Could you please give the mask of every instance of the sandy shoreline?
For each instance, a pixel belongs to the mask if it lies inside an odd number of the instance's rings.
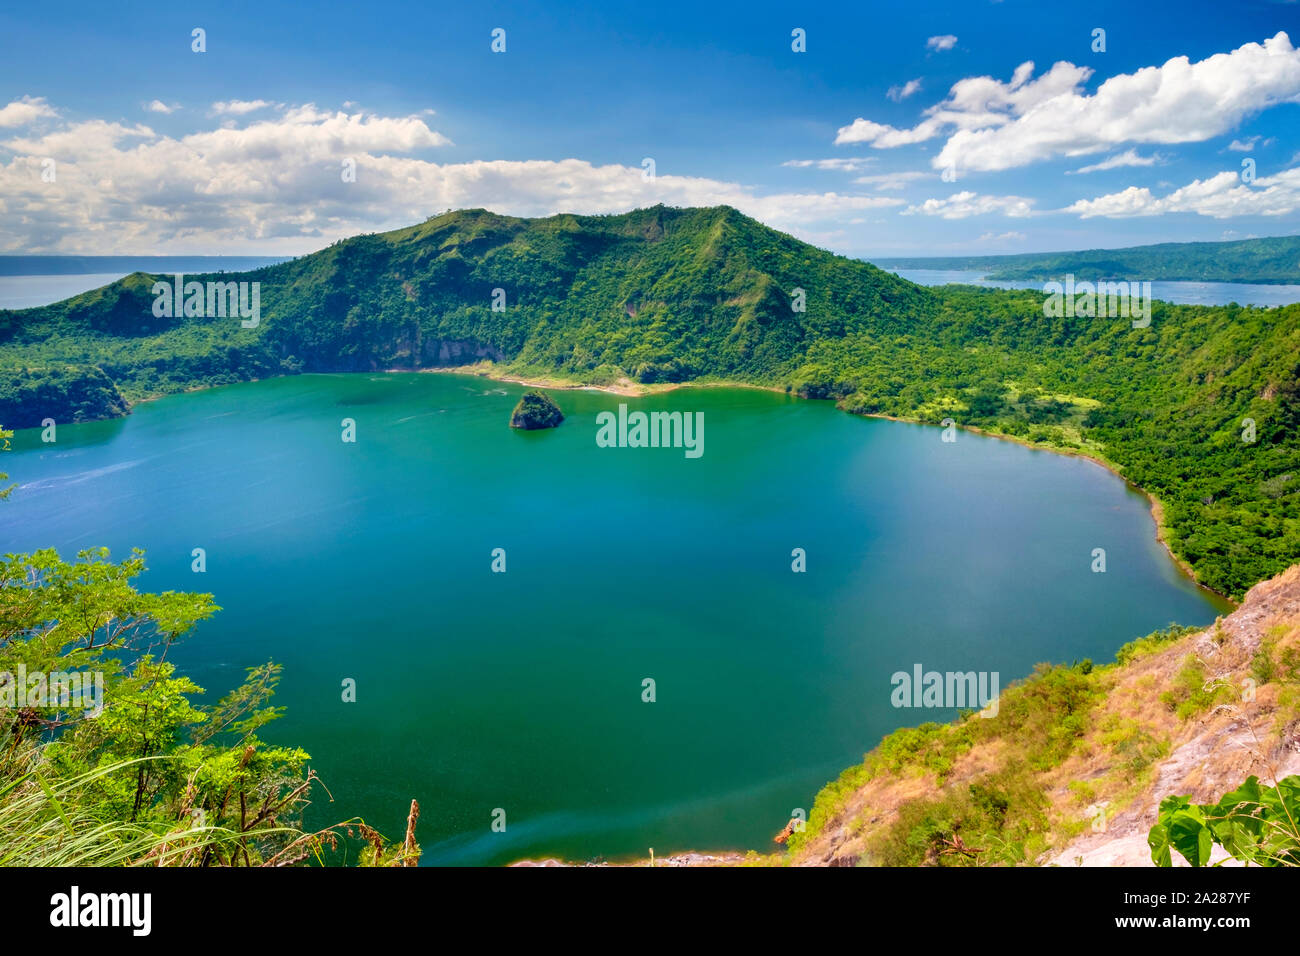
[[[669,392],[683,388],[714,388],[719,387],[755,389],[785,394],[785,390],[775,386],[765,386],[736,381],[719,381],[643,384],[624,378],[614,385],[600,385],[578,382],[567,379],[529,379],[497,372],[491,363],[482,362],[464,366],[425,368],[400,368],[386,369],[387,372],[409,372],[470,375],[535,388],[576,391],[599,391],[626,397],[641,397]]]

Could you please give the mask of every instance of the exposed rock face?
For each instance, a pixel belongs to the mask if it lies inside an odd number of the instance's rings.
[[[499,363],[506,359],[505,354],[499,349],[474,340],[440,339],[427,339],[422,342],[420,351],[424,362],[431,365],[459,365],[468,364],[481,359],[490,359]]]
[[[550,397],[539,391],[534,390],[524,394],[514,409],[510,421],[510,427],[530,430],[556,427],[563,421],[564,417],[560,409]]]
[[[1300,721],[1279,697],[1284,692],[1279,681],[1261,684],[1253,700],[1216,707],[1178,727],[1172,735],[1169,755],[1155,765],[1155,783],[1141,791],[1128,805],[1114,806],[1104,833],[1088,833],[1077,838],[1047,861],[1058,866],[1153,866],[1146,838],[1155,821],[1160,801],[1170,794],[1190,795],[1194,803],[1211,803],[1237,786],[1249,775],[1257,775],[1264,785],[1300,772]],[[1251,664],[1263,641],[1269,639],[1292,644],[1300,624],[1300,569],[1300,564],[1252,588],[1239,608],[1222,620],[1219,633],[1213,628],[1190,636],[1168,651],[1134,667],[1129,681],[1136,683],[1145,674],[1160,674],[1162,663],[1166,673],[1181,654],[1193,653],[1206,662],[1214,679],[1240,687],[1253,676]],[[1217,844],[1210,859],[1216,863],[1228,856]],[[1187,865],[1176,852],[1173,865]],[[1226,865],[1241,865],[1229,858]]]

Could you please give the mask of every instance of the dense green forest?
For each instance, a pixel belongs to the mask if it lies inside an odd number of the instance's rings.
[[[1214,242],[1165,243],[1117,249],[972,257],[892,258],[876,260],[883,269],[906,269],[978,270],[995,279],[1038,281],[1061,280],[1068,273],[1094,282],[1099,279],[1244,282],[1278,284],[1300,283],[1300,235]]]
[[[724,207],[697,210],[656,207],[616,216],[516,219],[477,210],[451,212],[407,229],[345,240],[315,254],[245,273],[186,278],[260,282],[261,320],[245,329],[237,317],[155,317],[152,276],[140,274],[52,306],[0,313],[0,422],[13,428],[121,414],[120,402],[201,386],[300,372],[448,366],[491,358],[501,371],[591,383],[733,381],[783,387],[807,397],[833,399],[849,411],[971,426],[1105,459],[1165,503],[1169,543],[1208,587],[1236,596],[1300,558],[1300,305],[1275,309],[1155,305],[1149,327],[1135,329],[1127,318],[1045,318],[1042,294],[961,287],[922,288],[861,262],[819,250]]]

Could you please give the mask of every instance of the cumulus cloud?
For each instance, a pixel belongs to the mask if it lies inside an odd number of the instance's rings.
[[[964,79],[953,85],[946,100],[925,110],[925,118],[912,129],[901,129],[860,118],[838,131],[835,144],[868,143],[877,148],[894,148],[926,141],[954,128],[960,131],[974,131],[1005,123],[1012,114],[1027,113],[1087,80],[1092,71],[1062,62],[1057,64],[1047,73],[1035,80],[1031,80],[1035,64],[1027,62],[1016,69],[1009,83],[1004,84],[989,77]],[[949,165],[935,160],[936,168]]]
[[[1252,184],[1243,183],[1237,172],[1225,171],[1203,180],[1198,179],[1162,197],[1157,197],[1147,188],[1134,187],[1088,200],[1080,199],[1064,210],[1084,218],[1102,217],[1119,218],[1162,215],[1168,213],[1192,213],[1219,219],[1248,215],[1277,216],[1292,214],[1300,208],[1300,167],[1294,167],[1270,177],[1260,177]]]
[[[1026,234],[1016,231],[1010,231],[997,234],[991,232],[985,233],[979,236],[977,241],[982,242],[1001,242],[1022,241],[1027,238]]]
[[[178,104],[167,104],[160,100],[155,99],[144,106],[147,111],[166,115],[175,112],[180,108]]]
[[[957,44],[958,38],[956,35],[944,35],[932,36],[927,40],[926,45],[927,49],[943,52],[951,49]]]
[[[1125,167],[1147,167],[1152,166],[1162,161],[1160,156],[1156,154],[1146,157],[1139,155],[1136,149],[1131,148],[1121,153],[1116,154],[1100,162],[1082,167],[1076,170],[1067,171],[1067,174],[1083,174]]]
[[[396,116],[325,111],[310,104],[281,110],[260,120],[223,118],[223,126],[173,138],[143,126],[96,120],[63,123],[54,129],[0,140],[0,250],[93,253],[109,248],[133,252],[255,252],[263,254],[296,254],[316,249],[337,238],[406,225],[441,209],[484,206],[505,214],[533,216],[562,212],[609,213],[660,203],[684,206],[729,204],[773,226],[804,235],[819,222],[842,222],[845,216],[903,206],[901,198],[831,192],[789,192],[761,195],[749,185],[667,173],[645,180],[640,166],[596,165],[579,159],[438,163],[428,155],[451,141],[426,123],[426,115]],[[58,159],[57,181],[42,182],[40,163],[45,156]],[[340,172],[348,159],[355,164],[355,182],[344,182]]]
[[[891,148],[923,142],[937,135],[942,125],[936,121],[927,120],[910,130],[899,129],[887,124],[880,124],[858,117],[848,126],[840,128],[834,141],[834,145],[843,145],[864,143],[869,144],[878,149]]]
[[[1237,127],[1245,118],[1282,103],[1300,102],[1300,54],[1284,31],[1260,43],[1247,43],[1228,53],[1218,53],[1193,64],[1186,55],[1105,80],[1092,95],[1083,90],[1093,70],[1062,61],[1035,79],[1033,62],[1021,63],[1007,83],[987,76],[962,79],[953,85],[946,99],[926,110],[922,121],[910,131],[859,118],[838,131],[835,143],[868,143],[876,148],[891,148],[947,136],[944,146],[932,160],[933,167],[985,171],[1006,170],[1053,158],[1089,155],[1127,143],[1169,144],[1205,141]]]
[[[74,156],[92,154],[97,151],[111,153],[120,148],[126,140],[154,138],[156,134],[148,127],[141,124],[126,126],[120,123],[100,120],[89,120],[51,131],[36,137],[20,137],[0,142],[0,147],[19,153],[33,154],[40,158],[48,157],[67,163]]]
[[[891,86],[887,92],[887,97],[895,102],[900,102],[920,91],[922,84],[920,78],[911,80],[900,86]]]
[[[20,99],[11,102],[0,108],[0,128],[13,128],[23,126],[43,117],[53,117],[57,115],[56,111],[48,105],[43,97],[34,98],[29,96],[25,96]]]
[[[942,199],[927,199],[921,204],[909,206],[903,211],[902,215],[919,215],[936,216],[946,219],[961,219],[993,213],[1015,218],[1029,217],[1035,213],[1032,208],[1034,200],[1021,197],[980,195],[972,191],[962,191]]]

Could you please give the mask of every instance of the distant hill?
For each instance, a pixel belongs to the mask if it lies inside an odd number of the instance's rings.
[[[243,273],[187,278],[260,284],[260,323],[247,329],[232,315],[153,315],[155,275],[139,273],[51,306],[0,313],[0,425],[21,428],[119,415],[126,401],[198,387],[301,372],[439,368],[491,359],[497,373],[599,385],[726,381],[781,387],[805,397],[834,399],[847,411],[936,423],[947,420],[1056,450],[1077,451],[1106,461],[1163,502],[1164,540],[1206,585],[1233,596],[1300,559],[1300,304],[1274,308],[1181,306],[1156,301],[1149,325],[1135,328],[1128,319],[1046,316],[1042,292],[918,286],[866,263],[833,254],[766,227],[729,207],[678,209],[659,206],[619,215],[519,219],[476,209],[446,213],[409,228],[352,238],[305,257]]]
[[[1269,284],[1300,284],[1300,235],[1215,242],[1165,243],[1116,249],[974,257],[908,258],[873,259],[875,264],[887,270],[908,269],[977,270],[996,280],[1055,281],[1070,273],[1087,280],[1106,279],[1239,282]]]

